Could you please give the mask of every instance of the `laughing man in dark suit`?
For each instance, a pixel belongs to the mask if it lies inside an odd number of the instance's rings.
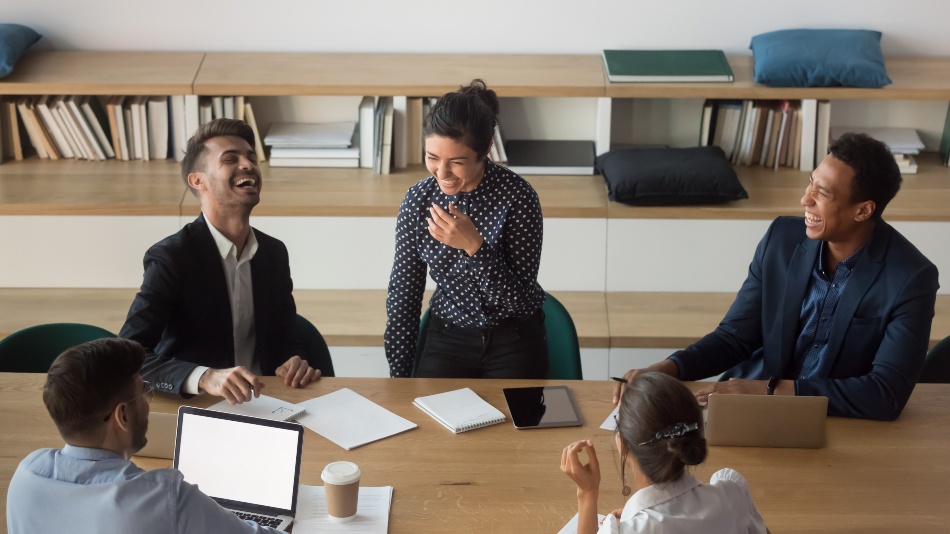
[[[895,160],[884,144],[861,134],[846,134],[833,143],[829,153],[812,173],[801,202],[806,216],[776,218],[757,248],[746,279],[718,328],[691,346],[647,368],[690,381],[723,374],[722,381],[708,385],[695,393],[701,401],[710,393],[727,393],[828,396],[830,415],[885,420],[898,418],[919,377],[928,346],[938,283],[938,269],[901,234],[880,218],[884,208],[900,189],[901,177]],[[622,384],[618,383],[613,396],[616,404]],[[625,377],[632,378],[639,370],[630,370]]]
[[[201,203],[201,215],[178,232],[154,245],[145,254],[143,283],[130,308],[119,336],[140,342],[148,351],[141,375],[159,391],[187,395],[205,392],[238,404],[259,395],[263,386],[256,375],[277,375],[289,386],[302,387],[320,377],[320,371],[310,366],[301,347],[294,340],[293,330],[296,316],[287,250],[283,243],[249,226],[250,213],[260,200],[262,180],[255,153],[253,130],[240,120],[220,119],[202,125],[188,143],[182,165],[182,179]]]

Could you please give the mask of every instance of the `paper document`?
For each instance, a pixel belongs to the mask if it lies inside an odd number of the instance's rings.
[[[572,518],[557,534],[576,534],[578,530],[578,516],[576,513]],[[597,522],[599,526],[603,521],[605,516],[598,514]],[[294,533],[298,532],[297,531],[295,526]],[[299,510],[299,503],[298,508]]]
[[[303,406],[261,394],[260,396],[240,404],[231,405],[226,400],[212,405],[208,409],[222,412],[281,421],[290,421],[300,416],[305,410]]]
[[[610,431],[616,431],[616,417],[619,413],[619,405],[613,409],[613,410],[607,417],[603,423],[599,428]]]
[[[360,487],[357,516],[349,522],[337,523],[329,520],[324,486],[310,486],[301,484],[299,487],[296,512],[293,528],[294,534],[302,534],[336,532],[349,532],[387,534],[393,490],[393,486],[379,487]]]
[[[305,413],[297,418],[297,422],[326,438],[347,450],[415,428],[416,424],[397,415],[347,388],[346,388],[298,404],[306,409]]]

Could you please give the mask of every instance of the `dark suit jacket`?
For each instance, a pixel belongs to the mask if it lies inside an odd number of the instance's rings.
[[[182,384],[197,365],[228,369],[235,365],[231,308],[221,258],[203,215],[178,232],[154,245],[145,254],[143,283],[131,306],[119,336],[137,341],[146,348],[147,354],[142,371],[143,379],[151,382],[158,391],[180,393]],[[251,262],[256,338],[255,357],[260,364],[262,375],[274,375],[277,368],[293,355],[307,357],[293,336],[296,312],[286,246],[280,241],[254,229],[259,248]]]
[[[796,394],[828,396],[830,415],[886,420],[895,419],[906,404],[919,376],[928,347],[938,283],[938,269],[903,236],[883,221],[878,222],[868,245],[851,274],[834,314],[826,355],[819,374],[823,378],[796,381]],[[764,379],[775,377],[792,380],[797,378],[790,367],[797,339],[802,302],[821,242],[806,238],[803,218],[781,217],[775,220],[758,246],[747,277],[727,314],[717,329],[683,351],[672,354],[682,380],[697,380],[725,372],[723,379],[733,377]]]

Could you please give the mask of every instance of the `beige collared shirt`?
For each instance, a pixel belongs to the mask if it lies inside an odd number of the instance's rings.
[[[219,252],[227,286],[231,310],[235,365],[242,365],[256,375],[260,375],[260,363],[254,359],[256,340],[251,262],[259,247],[253,228],[249,234],[241,258],[237,258],[237,247],[209,222],[205,219]],[[199,394],[198,381],[208,367],[199,365],[189,376],[183,387],[186,393]]]

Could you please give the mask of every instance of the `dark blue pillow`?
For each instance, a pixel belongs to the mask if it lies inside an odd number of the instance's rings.
[[[17,24],[0,24],[0,78],[4,77],[11,73],[15,64],[30,46],[42,37],[31,28]]]
[[[887,75],[880,45],[881,33],[869,30],[803,29],[772,31],[753,37],[750,45],[754,60],[754,82],[773,87],[844,87],[879,88],[892,83]]]
[[[748,198],[748,194],[741,185],[732,166],[721,148],[714,146],[685,148],[636,148],[612,150],[596,158],[597,167],[602,173],[608,189],[608,198],[613,201],[640,206],[654,206],[716,204]]]

